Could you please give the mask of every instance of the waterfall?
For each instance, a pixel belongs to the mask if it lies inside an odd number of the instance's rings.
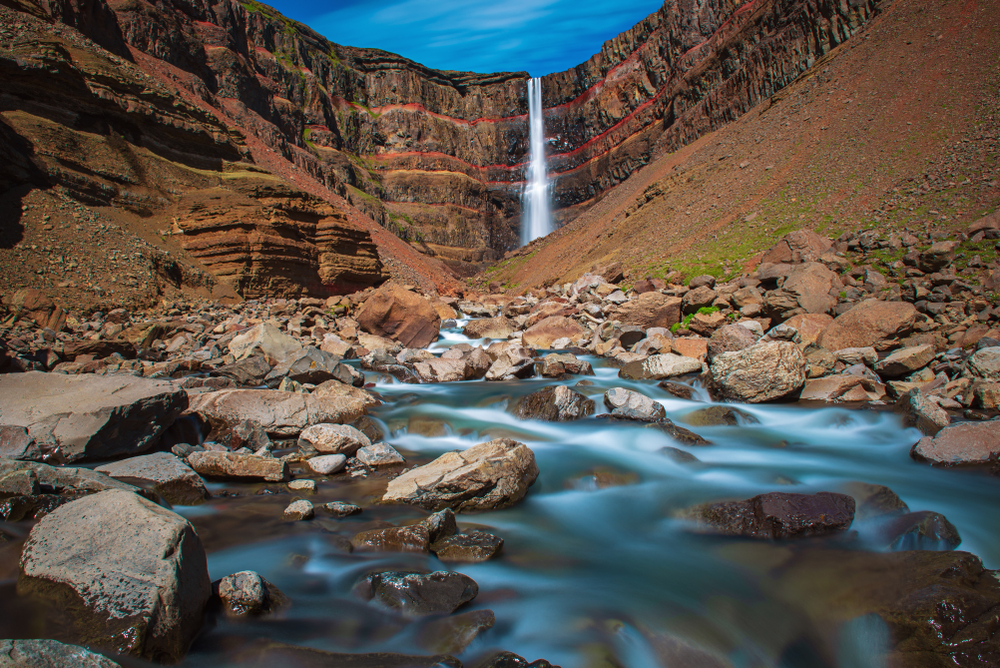
[[[532,78],[528,84],[529,102],[529,130],[530,146],[528,176],[522,197],[523,207],[521,230],[522,246],[532,240],[546,235],[552,231],[552,220],[550,208],[550,184],[548,180],[544,130],[541,78]]]

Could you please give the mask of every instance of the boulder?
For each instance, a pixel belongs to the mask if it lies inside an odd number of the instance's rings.
[[[690,289],[682,298],[682,312],[686,314],[695,313],[701,308],[711,306],[718,296],[716,292],[706,285]]]
[[[381,404],[381,401],[371,393],[361,388],[335,380],[329,380],[317,386],[311,393],[315,398],[345,398],[358,399],[367,407]]]
[[[345,468],[347,461],[347,457],[342,454],[330,454],[309,458],[306,462],[307,467],[316,474],[321,475],[331,475]]]
[[[867,377],[849,374],[840,374],[814,378],[807,379],[799,397],[803,401],[823,401],[829,403],[866,402],[879,401],[885,398],[886,394],[885,386]]]
[[[755,344],[758,337],[747,328],[739,324],[730,324],[719,328],[713,332],[707,344],[707,358],[710,362],[716,355],[726,352],[732,352],[742,350]]]
[[[499,509],[510,506],[523,498],[537,477],[538,471],[533,452],[525,445],[509,439],[502,438],[474,446],[464,451],[447,453],[427,464],[413,469],[390,481],[382,500],[387,503],[408,503],[436,511],[449,507],[456,511],[473,511]]]
[[[317,385],[333,379],[358,387],[364,384],[363,375],[346,365],[340,363],[340,358],[314,347],[309,346],[289,355],[285,360],[277,364],[265,377],[265,384],[274,389],[284,380]]]
[[[274,585],[254,571],[242,571],[223,578],[213,584],[213,590],[220,601],[226,614],[233,617],[254,616],[272,612],[289,603],[288,598]]]
[[[507,339],[517,328],[514,321],[502,316],[494,318],[471,320],[462,332],[469,338],[474,339],[490,338],[488,339]]]
[[[441,571],[429,573],[399,572],[390,571],[370,574],[355,590],[360,597],[407,616],[419,616],[439,614],[449,614],[459,607],[475,598],[478,593],[478,586],[474,580],[460,573]]]
[[[285,480],[287,476],[287,464],[281,460],[273,458],[222,451],[203,451],[195,452],[188,456],[188,463],[199,475],[222,478],[237,478],[260,479],[272,482],[279,482]]]
[[[533,419],[556,422],[576,420],[593,414],[595,410],[595,402],[584,395],[565,386],[550,386],[520,398],[515,403],[511,412],[520,419]]]
[[[437,340],[440,330],[441,319],[431,302],[419,295],[394,284],[388,284],[379,288],[364,302],[355,316],[359,326],[366,332],[379,336],[391,338],[410,348],[423,348]]]
[[[481,530],[472,530],[465,533],[444,537],[432,543],[430,549],[442,562],[470,563],[486,561],[498,555],[504,543],[503,539],[489,532]]]
[[[510,347],[501,353],[488,369],[485,375],[485,381],[497,381],[529,378],[535,375],[535,368],[534,359],[530,350],[522,347]]]
[[[401,454],[393,447],[385,443],[376,443],[369,446],[359,449],[356,454],[358,461],[367,466],[373,468],[405,464],[405,460]]]
[[[355,552],[411,552],[427,554],[429,552],[430,534],[428,527],[422,523],[414,525],[367,530],[357,534],[350,540]]]
[[[833,317],[825,313],[803,313],[789,318],[784,324],[797,330],[800,336],[801,343],[804,345],[815,344],[817,345],[822,333],[833,321]]]
[[[228,346],[229,351],[238,361],[256,354],[262,355],[268,359],[272,365],[282,362],[295,353],[299,352],[303,347],[297,340],[285,333],[273,322],[263,322],[238,335],[231,340]]]
[[[434,383],[443,382],[456,382],[466,380],[469,374],[468,367],[464,359],[455,359],[436,358],[415,363],[413,367],[416,374],[422,382]]]
[[[238,389],[202,393],[191,397],[188,412],[200,414],[212,423],[233,424],[246,420],[251,420],[261,425],[270,436],[284,438],[296,436],[308,426],[319,423],[337,423],[352,422],[366,413],[366,405],[361,399],[321,396],[274,390],[242,390]]]
[[[20,460],[32,460],[37,461],[41,459],[43,454],[36,444],[34,439],[29,433],[27,428],[22,426],[0,426],[0,458]]]
[[[931,345],[924,344],[918,346],[906,347],[895,351],[875,364],[875,371],[885,379],[897,379],[911,374],[927,366],[935,357],[935,348]]]
[[[614,417],[644,421],[653,421],[665,418],[666,414],[664,407],[650,398],[640,393],[624,388],[611,388],[604,395],[603,402]]]
[[[762,258],[761,263],[788,263],[793,264],[803,262],[816,262],[821,256],[832,248],[834,242],[810,230],[796,230],[786,235],[767,251]]]
[[[918,257],[917,264],[918,268],[926,273],[938,272],[948,266],[955,258],[956,250],[960,244],[956,241],[952,240],[946,240],[933,243],[927,250],[920,253]]]
[[[884,546],[894,550],[952,550],[958,547],[962,540],[956,528],[940,513],[928,511],[919,511],[895,517],[880,526],[878,532]]]
[[[211,594],[206,557],[199,538],[186,519],[135,494],[112,489],[66,504],[45,517],[32,529],[22,553],[20,590],[57,599],[75,620],[87,641],[126,654],[134,654],[153,661],[180,662],[201,625],[204,608]]]
[[[542,349],[551,349],[553,342],[567,337],[574,346],[587,337],[587,331],[576,321],[570,318],[561,316],[551,316],[530,327],[523,333],[522,341],[525,346]]]
[[[299,436],[299,446],[309,446],[321,453],[330,454],[342,454],[350,457],[360,448],[370,446],[372,442],[365,434],[356,428],[348,425],[324,423],[310,426],[303,430]]]
[[[951,421],[949,414],[917,387],[908,391],[899,398],[895,405],[895,410],[903,414],[903,421],[905,426],[918,428],[921,432],[928,436],[934,436],[942,429],[950,425]]]
[[[247,387],[254,387],[264,384],[265,379],[272,370],[272,366],[263,355],[255,354],[218,368],[211,372],[213,376],[218,376],[231,379],[237,385]]]
[[[619,377],[634,380],[660,380],[692,373],[699,373],[702,369],[702,363],[694,358],[668,353],[655,355],[628,363],[619,370]]]
[[[595,375],[593,369],[590,363],[579,359],[574,355],[570,353],[553,353],[543,357],[542,364],[541,375],[544,377],[557,378],[566,374],[581,375]]]
[[[1000,347],[990,347],[982,348],[969,357],[966,362],[966,371],[969,376],[989,381],[1000,382]]]
[[[793,343],[780,341],[760,343],[740,351],[723,353],[714,357],[710,369],[713,388],[719,396],[729,400],[751,403],[757,403],[780,400],[796,396],[802,389],[806,380],[806,360],[800,349]]]
[[[764,539],[782,539],[827,534],[846,530],[852,523],[855,511],[855,501],[851,496],[823,491],[812,495],[792,493],[774,492],[756,496],[744,501],[709,503],[684,511],[682,517],[696,522],[700,529],[715,533]]]
[[[668,296],[658,292],[647,292],[636,297],[618,307],[612,315],[624,325],[635,325],[645,330],[655,327],[659,327],[668,329],[681,321],[681,315],[682,299],[678,297]]]
[[[996,420],[984,422],[968,422],[951,425],[941,429],[934,437],[926,436],[916,443],[911,450],[911,456],[919,461],[925,461],[931,465],[946,466],[960,466],[983,465],[1000,455],[1000,424]]]
[[[283,512],[283,519],[290,521],[300,521],[312,519],[314,516],[314,508],[312,503],[307,500],[300,499],[293,502],[287,506]]]
[[[0,640],[0,666],[10,668],[120,668],[120,664],[80,646],[65,644],[55,640],[43,639],[18,639],[14,640]]]
[[[0,425],[24,427],[42,453],[54,453],[61,461],[104,460],[140,454],[153,448],[166,428],[170,427],[187,405],[187,395],[178,385],[170,381],[152,380],[124,374],[104,375],[85,374],[73,376],[53,373],[29,372],[0,375]]]
[[[824,265],[817,262],[809,262],[794,267],[789,273],[782,285],[782,289],[786,292],[794,295],[799,308],[807,313],[818,314],[828,313],[838,302],[838,298],[830,294],[839,292],[843,285],[839,276]]]
[[[845,313],[835,318],[823,333],[819,342],[822,347],[832,351],[855,347],[875,347],[883,350],[892,348],[913,329],[917,314],[915,307],[907,302],[892,302],[870,299],[858,304]]]
[[[860,482],[851,482],[844,486],[844,491],[852,496],[856,502],[856,512],[855,519],[862,520],[893,515],[899,515],[910,512],[907,504],[894,492],[886,486]]]
[[[209,495],[200,476],[179,458],[169,453],[159,452],[131,458],[97,467],[96,471],[107,475],[115,479],[149,489],[158,494],[171,504],[182,505],[192,505],[204,501]]]

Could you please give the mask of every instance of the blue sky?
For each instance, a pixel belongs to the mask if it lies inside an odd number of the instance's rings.
[[[336,43],[353,46],[379,48],[399,54],[432,68],[481,72],[508,71],[527,71],[535,77],[568,69],[583,62],[598,51],[604,41],[627,29],[659,8],[664,0],[506,0],[500,3],[469,0],[338,0],[329,3],[317,0],[272,0],[273,6],[287,16],[308,25]]]

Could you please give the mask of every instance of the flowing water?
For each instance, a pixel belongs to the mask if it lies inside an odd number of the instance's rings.
[[[457,657],[468,662],[492,647],[513,651],[531,660],[543,658],[567,668],[603,665],[635,668],[712,666],[806,668],[876,668],[887,631],[878,618],[861,617],[829,629],[813,621],[826,604],[814,598],[816,572],[804,589],[774,576],[775,565],[811,550],[885,550],[872,523],[857,522],[847,534],[775,543],[695,534],[674,513],[694,503],[748,497],[767,491],[836,491],[852,480],[888,485],[913,509],[943,512],[964,537],[961,548],[981,556],[988,568],[1000,568],[1000,491],[995,479],[982,472],[932,469],[909,459],[908,449],[920,436],[891,413],[811,406],[739,406],[757,423],[693,428],[713,445],[690,448],[642,425],[587,419],[561,424],[516,420],[505,410],[511,400],[558,381],[533,380],[415,385],[376,383],[386,402],[373,412],[390,442],[413,464],[499,436],[510,436],[528,444],[536,454],[540,475],[523,502],[503,511],[458,516],[462,527],[486,526],[506,540],[500,557],[487,563],[448,566],[432,555],[351,554],[344,545],[359,530],[419,520],[427,513],[410,507],[373,505],[386,484],[384,478],[321,481],[312,502],[353,501],[367,506],[361,515],[337,520],[321,512],[311,522],[281,522],[281,512],[293,496],[258,494],[263,489],[279,490],[283,485],[212,484],[213,491],[240,492],[239,497],[218,496],[202,506],[176,508],[194,523],[207,549],[212,580],[244,569],[257,570],[290,597],[293,604],[278,616],[245,621],[217,620],[205,630],[181,665],[187,667],[258,666],[254,646],[261,638],[337,652],[435,653],[442,634],[428,621],[406,621],[353,597],[352,586],[368,572],[391,569],[457,570],[478,581],[480,596],[459,611],[490,609],[497,621]],[[653,383],[624,381],[599,358],[590,358],[597,375],[563,380],[599,403],[606,389],[622,385],[656,398],[678,425],[709,400],[698,387],[692,401],[676,399]],[[5,633],[44,633],[44,624],[20,606],[17,619],[0,623]],[[433,348],[438,352],[467,338],[450,329]],[[673,447],[694,455],[698,461],[679,463],[660,450]],[[1,600],[12,597],[8,579]],[[705,652],[725,662],[712,664]]]
[[[523,210],[521,230],[522,245],[552,232],[552,218],[550,206],[550,183],[548,179],[544,129],[544,114],[542,104],[542,78],[531,78],[528,85],[529,103],[529,136],[530,144],[528,176],[523,195]]]

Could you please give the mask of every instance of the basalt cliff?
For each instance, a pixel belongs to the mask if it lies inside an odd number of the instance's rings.
[[[0,37],[0,147],[5,157],[3,207],[16,222],[3,233],[1,278],[4,290],[46,281],[55,260],[87,272],[60,288],[92,291],[103,284],[102,268],[123,266],[118,291],[172,283],[235,291],[239,296],[328,294],[378,283],[392,273],[445,291],[460,289],[452,277],[495,261],[519,244],[520,198],[528,152],[526,73],[481,74],[435,71],[388,52],[337,45],[255,0],[0,0],[4,14]],[[557,218],[563,225],[585,212],[608,191],[655,158],[731,121],[775,93],[856,32],[877,9],[877,0],[699,0],[670,0],[634,28],[605,43],[598,54],[572,70],[544,77],[544,104]],[[79,251],[80,231],[115,251],[97,259]]]

